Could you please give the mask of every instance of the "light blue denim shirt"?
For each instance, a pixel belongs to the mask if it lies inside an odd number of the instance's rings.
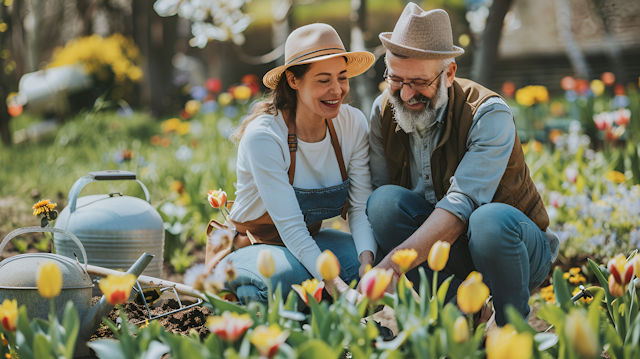
[[[421,136],[417,131],[409,135],[411,150],[409,161],[412,191],[422,196],[433,206],[444,209],[453,214],[466,224],[472,212],[480,206],[491,202],[500,181],[505,171],[516,137],[516,131],[512,113],[508,105],[500,97],[493,97],[484,102],[475,113],[467,138],[467,151],[451,179],[451,185],[445,197],[437,203],[433,183],[431,167],[431,154],[441,139],[445,128],[443,121],[448,106],[444,106],[438,113],[438,119]],[[370,164],[373,189],[391,183],[389,170],[384,151],[381,129],[381,95],[373,104],[370,126]]]

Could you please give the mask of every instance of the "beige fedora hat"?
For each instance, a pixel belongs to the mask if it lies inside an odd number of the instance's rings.
[[[405,8],[394,28],[393,32],[384,32],[379,35],[380,40],[385,48],[395,54],[413,58],[426,59],[445,59],[459,56],[464,53],[464,49],[454,45],[451,24],[448,13],[441,9],[436,9],[428,11],[422,10],[419,6],[411,1]]]
[[[286,69],[292,66],[316,62],[336,57],[343,56],[347,58],[347,77],[353,77],[363,73],[375,62],[375,57],[372,53],[364,51],[356,52],[347,52],[340,38],[334,28],[329,25],[320,23],[316,23],[300,27],[292,32],[288,37],[285,44],[285,65],[277,67],[269,71],[263,78],[263,82],[268,88],[275,89],[282,75]]]

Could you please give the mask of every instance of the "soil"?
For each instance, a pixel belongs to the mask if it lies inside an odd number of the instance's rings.
[[[155,320],[171,333],[188,335],[191,330],[195,330],[203,339],[210,333],[205,324],[208,316],[214,314],[209,308],[202,306],[196,306],[185,310],[162,317]],[[148,312],[144,305],[140,305],[133,302],[125,302],[124,308],[129,323],[140,326],[145,325],[145,319],[148,319]],[[151,313],[153,316],[179,309],[179,303],[174,299],[167,299],[160,305],[155,308],[151,308]],[[115,339],[114,335],[107,326],[101,326],[94,334],[89,341],[108,338]],[[118,309],[114,308],[111,312],[108,317],[114,323],[118,320],[120,313]],[[97,303],[100,297],[95,296],[92,300],[92,304]],[[183,302],[182,304],[186,306],[193,303]]]

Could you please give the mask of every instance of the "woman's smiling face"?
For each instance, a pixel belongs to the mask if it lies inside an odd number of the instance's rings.
[[[287,71],[286,74],[289,85],[297,92],[297,113],[305,116],[318,117],[324,119],[333,119],[338,115],[342,101],[349,91],[349,83],[347,75],[347,70],[346,59],[343,57],[336,57],[311,64],[305,75],[301,78],[295,78],[291,72]]]

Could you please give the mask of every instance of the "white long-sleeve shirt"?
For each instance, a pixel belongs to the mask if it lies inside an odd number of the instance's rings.
[[[288,171],[291,162],[287,139],[288,129],[281,112],[277,116],[262,115],[253,120],[247,127],[238,147],[236,197],[231,212],[231,219],[236,222],[245,222],[256,219],[268,212],[274,223],[284,244],[315,278],[322,281],[322,277],[316,268],[316,261],[321,252],[307,228],[292,186],[289,184]],[[358,256],[366,250],[376,253],[377,245],[365,211],[368,198],[372,192],[369,163],[369,141],[367,120],[362,112],[348,105],[342,105],[338,116],[333,121],[350,181],[348,219]],[[304,189],[325,188],[341,184],[342,180],[337,159],[331,141],[330,135],[327,128],[325,138],[319,142],[309,143],[298,140],[298,147],[293,187]]]

